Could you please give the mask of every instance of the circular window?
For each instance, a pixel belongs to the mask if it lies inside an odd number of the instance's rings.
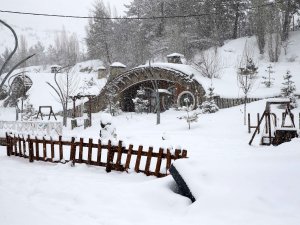
[[[194,94],[189,91],[184,91],[180,93],[177,99],[177,103],[178,107],[188,107],[190,109],[194,109],[196,104],[195,98]]]

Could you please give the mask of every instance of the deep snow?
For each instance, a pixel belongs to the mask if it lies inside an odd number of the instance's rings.
[[[131,167],[130,174],[115,172],[106,175],[105,168],[99,168],[76,164],[75,169],[67,165],[57,165],[35,162],[31,165],[28,160],[5,156],[5,148],[1,146],[0,157],[0,216],[3,224],[66,224],[174,224],[243,225],[298,225],[300,221],[299,211],[300,207],[299,188],[300,165],[299,138],[278,147],[259,147],[256,143],[253,147],[248,145],[250,137],[243,123],[242,105],[220,111],[214,114],[200,115],[199,122],[192,124],[191,131],[185,122],[177,118],[186,112],[170,110],[162,114],[162,125],[155,125],[155,115],[127,113],[113,118],[112,122],[116,125],[118,138],[129,144],[159,147],[180,146],[188,150],[189,159],[177,161],[176,165],[182,166],[190,178],[192,189],[198,201],[191,205],[190,200],[173,192],[174,188],[174,182],[170,176],[158,179],[133,172]],[[81,127],[71,131],[65,129],[64,134],[98,138],[100,114],[94,114],[94,126],[85,130]],[[248,108],[250,113],[263,112],[265,104],[264,100],[259,102],[251,103]],[[162,135],[168,138],[162,141]],[[294,111],[298,116],[299,110]]]

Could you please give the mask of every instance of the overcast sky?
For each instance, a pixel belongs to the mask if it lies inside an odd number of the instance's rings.
[[[19,11],[40,13],[59,14],[71,15],[88,16],[91,9],[95,0],[1,0],[0,9],[3,10]],[[24,15],[10,14],[0,12],[0,18],[13,25],[23,29],[27,27],[31,27],[38,32],[46,30],[61,30],[64,25],[66,30],[77,33],[81,37],[85,35],[85,27],[88,21],[87,19],[70,19],[64,18],[44,17]],[[115,6],[119,15],[124,15],[125,8],[123,4],[127,4],[131,2],[131,0],[103,0],[105,4],[110,4],[112,10]],[[0,35],[0,42],[1,40],[1,33]]]

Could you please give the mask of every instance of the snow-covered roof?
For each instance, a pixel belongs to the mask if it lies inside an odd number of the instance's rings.
[[[63,66],[57,65],[52,65],[49,67],[53,68],[56,67],[57,68],[61,68]]]
[[[111,64],[110,67],[116,67],[125,68],[127,67],[123,64],[119,62],[115,62]]]
[[[166,56],[169,57],[183,57],[185,56],[179,53],[173,53]]]
[[[99,66],[98,68],[97,66],[97,70],[105,70],[107,69],[103,66]]]
[[[164,93],[167,94],[172,95],[172,93],[166,89],[158,89],[159,94],[160,93]]]

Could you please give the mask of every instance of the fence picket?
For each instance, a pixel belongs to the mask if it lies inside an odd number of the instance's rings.
[[[79,163],[82,163],[83,153],[83,138],[80,138],[79,147]]]
[[[88,147],[88,164],[91,164],[92,158],[92,151],[93,139],[90,138],[89,140]]]
[[[153,151],[153,147],[149,147],[148,153],[147,154],[147,158],[145,168],[145,172],[148,177],[150,174],[149,170],[150,168],[152,155]]]
[[[139,173],[141,171],[139,169],[141,158],[143,147],[144,146],[139,146],[136,160],[135,168],[135,172]]]
[[[155,176],[159,177],[160,173],[160,171],[162,160],[163,151],[164,151],[161,147],[159,150],[159,154],[158,154],[156,166],[155,171]]]
[[[44,137],[43,139],[43,143],[42,141],[43,149],[43,160],[46,161],[47,161],[47,154],[46,145],[46,141]],[[38,146],[38,141],[37,144]]]
[[[60,160],[63,160],[64,156],[63,153],[62,140],[62,136],[59,136],[59,150]]]
[[[101,161],[101,156],[102,148],[101,141],[102,140],[98,139],[98,143],[97,148],[98,149],[97,156],[97,165],[99,165],[100,167]]]
[[[125,166],[125,171],[127,171],[127,173],[130,165],[130,163],[133,149],[133,145],[129,145],[129,149],[127,155]]]
[[[116,163],[116,170],[121,171],[122,169],[121,163],[122,155],[122,141],[119,141],[118,145],[118,149],[117,151],[118,151]]]
[[[36,136],[35,138],[35,142],[36,148],[35,146],[36,156],[36,160],[39,161],[39,146],[38,141]]]
[[[113,160],[112,157],[112,149],[111,142],[109,139],[108,146],[107,157],[106,172],[111,172],[112,168],[111,168],[112,166],[110,165],[114,162],[111,161]]]

